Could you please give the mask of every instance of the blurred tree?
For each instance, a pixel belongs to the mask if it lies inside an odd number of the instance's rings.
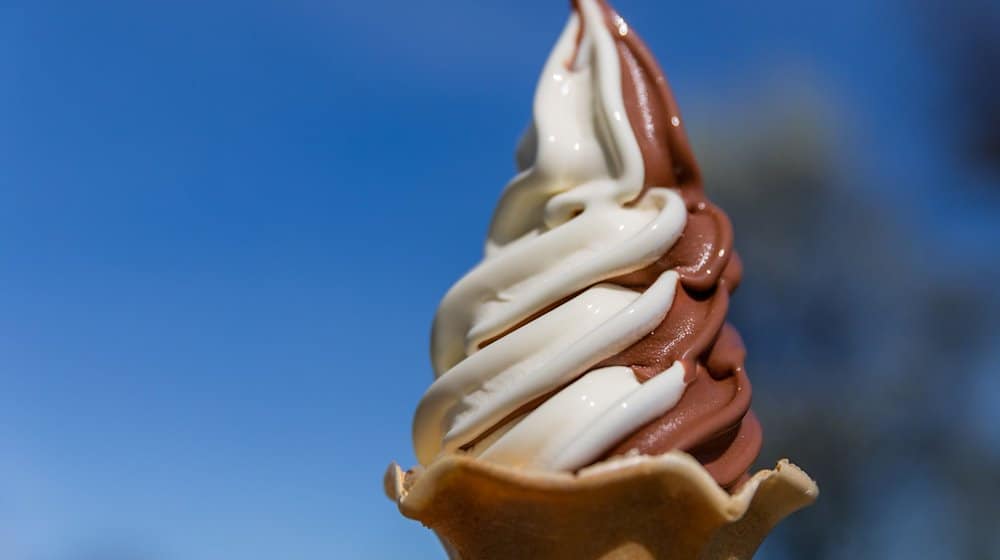
[[[954,126],[957,141],[953,147],[964,160],[1000,173],[1000,31],[1000,3],[993,0],[922,0],[917,10],[908,4],[904,12],[918,16],[917,29],[932,58],[938,63],[939,75],[945,77],[945,116]]]
[[[909,231],[873,180],[847,164],[852,158],[836,148],[835,113],[822,97],[798,90],[793,94],[762,96],[773,101],[736,109],[717,121],[688,119],[711,197],[731,215],[736,231],[736,247],[746,263],[744,282],[733,301],[732,318],[748,341],[748,368],[755,388],[754,405],[766,429],[762,467],[787,454],[818,480],[822,497],[808,512],[792,517],[763,550],[782,551],[788,558],[911,558],[922,551],[938,558],[1000,558],[994,505],[1000,498],[1000,450],[988,449],[958,418],[979,378],[990,374],[983,364],[991,346],[987,336],[999,328],[996,300],[970,267],[936,267],[941,261],[918,254],[929,231]]]

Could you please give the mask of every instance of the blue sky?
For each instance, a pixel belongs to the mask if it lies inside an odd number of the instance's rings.
[[[512,148],[529,115],[534,80],[565,19],[567,1],[368,1],[15,1],[0,2],[0,464],[0,557],[30,560],[93,558],[374,558],[440,556],[432,534],[399,516],[380,492],[380,476],[390,459],[412,464],[408,426],[413,408],[431,376],[425,347],[437,299],[478,258],[493,202],[512,171]],[[924,197],[906,197],[902,219],[915,224],[945,212],[943,238],[981,239],[990,222],[966,199],[931,184],[948,176],[948,162],[930,156],[925,115],[937,91],[902,5],[858,0],[810,5],[787,1],[738,5],[720,0],[692,3],[620,0],[616,5],[658,53],[683,107],[737,106],[761,84],[788,76],[811,80],[839,110],[843,150],[886,187],[878,196],[899,198],[918,182]]]

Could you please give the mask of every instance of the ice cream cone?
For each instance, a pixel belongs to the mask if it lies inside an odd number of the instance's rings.
[[[385,474],[385,491],[405,516],[418,520],[438,534],[451,558],[470,560],[529,558],[554,559],[716,559],[737,560],[751,558],[767,534],[782,518],[814,501],[819,492],[815,483],[799,468],[783,459],[774,469],[757,472],[732,495],[723,490],[694,458],[678,450],[659,456],[634,456],[600,463],[574,474],[520,470],[461,455],[446,455],[425,467],[405,472],[393,463]]]

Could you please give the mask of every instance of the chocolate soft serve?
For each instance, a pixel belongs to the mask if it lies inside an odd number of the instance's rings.
[[[427,465],[444,452],[465,452],[489,461],[531,469],[574,471],[601,460],[627,454],[660,454],[678,448],[696,457],[722,487],[735,486],[745,475],[761,446],[761,429],[750,409],[751,388],[743,366],[745,350],[737,331],[725,321],[730,295],[740,281],[741,267],[728,217],[704,196],[699,170],[685,136],[682,120],[662,70],[634,30],[602,0],[579,0],[543,71],[535,94],[533,123],[518,149],[518,173],[503,191],[491,225],[483,261],[451,288],[440,305],[433,329],[432,358],[437,378],[420,402],[414,421],[414,442],[419,461]]]

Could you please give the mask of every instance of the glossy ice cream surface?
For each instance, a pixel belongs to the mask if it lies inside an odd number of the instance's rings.
[[[751,389],[743,366],[744,349],[737,331],[725,321],[729,297],[740,280],[741,270],[728,217],[704,196],[699,171],[684,134],[681,118],[660,66],[628,24],[601,0],[579,0],[544,68],[535,94],[533,122],[517,150],[519,172],[504,190],[491,223],[484,259],[446,293],[434,321],[432,355],[436,378],[418,406],[413,427],[417,460],[427,465],[442,453],[463,451],[489,461],[532,469],[573,471],[606,458],[630,453],[656,454],[680,448],[697,458],[721,486],[732,487],[744,477],[761,446],[761,429],[749,408]]]

